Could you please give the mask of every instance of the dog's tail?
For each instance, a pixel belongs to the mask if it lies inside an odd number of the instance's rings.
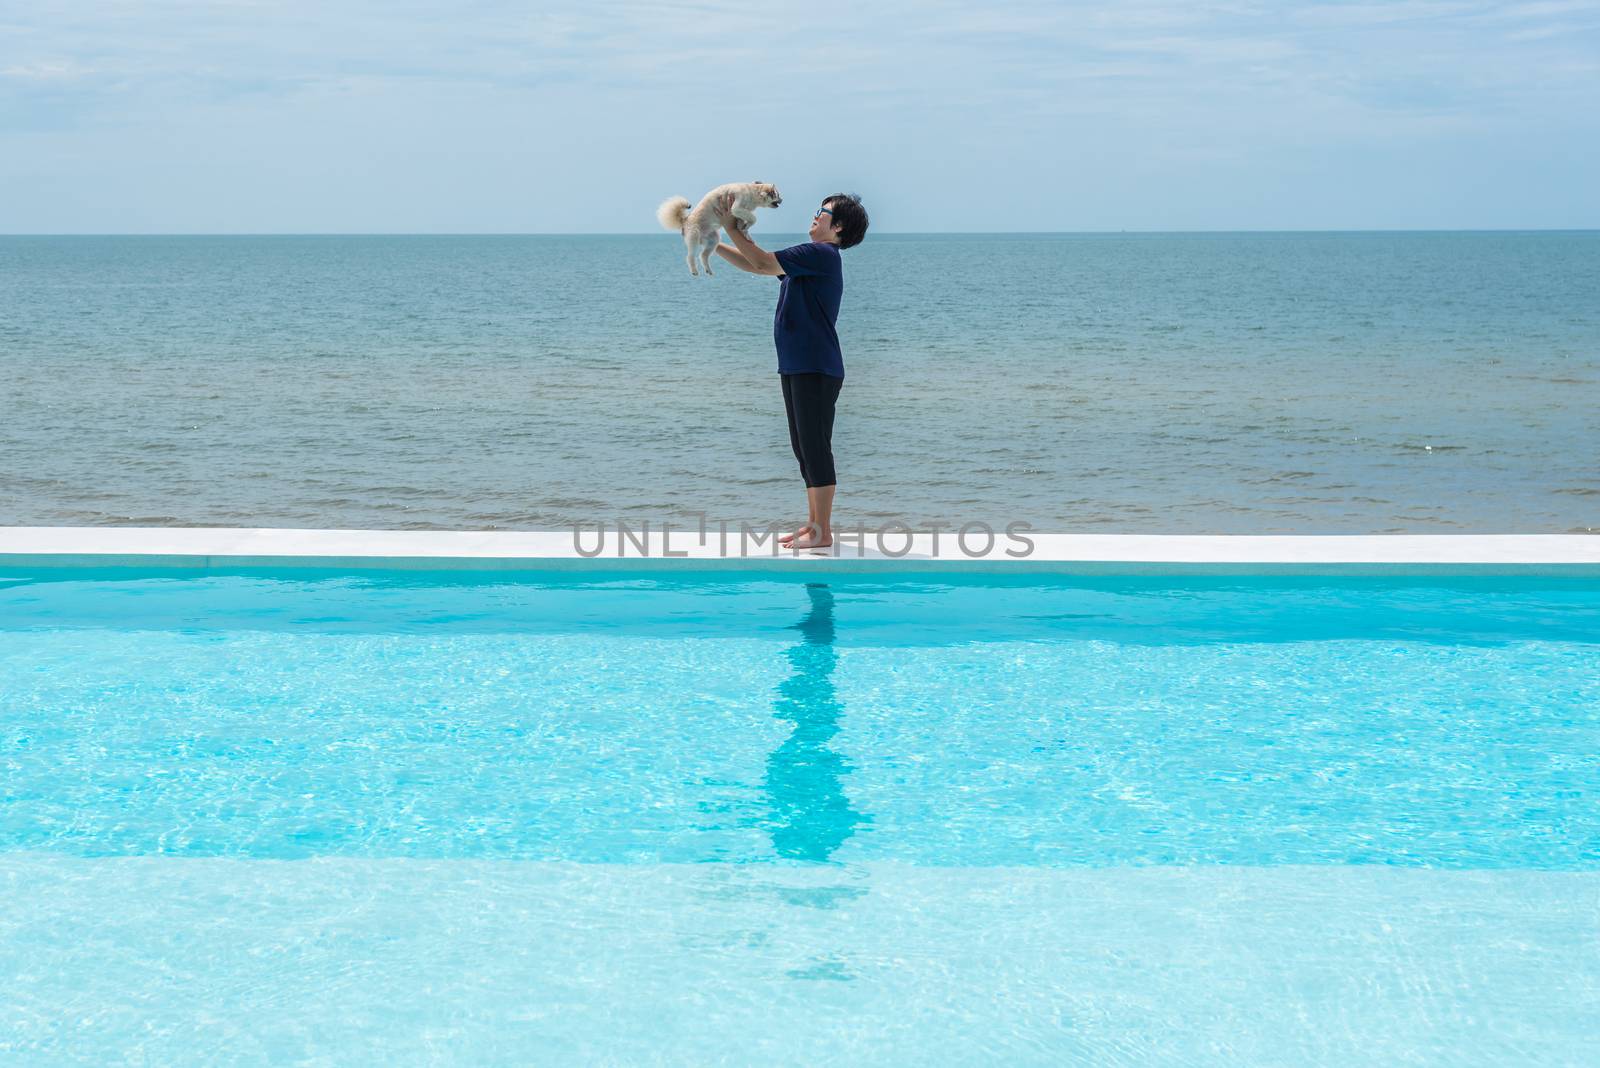
[[[686,218],[691,209],[691,203],[686,197],[676,196],[667,199],[657,208],[657,218],[661,225],[667,230],[675,232],[682,232]]]

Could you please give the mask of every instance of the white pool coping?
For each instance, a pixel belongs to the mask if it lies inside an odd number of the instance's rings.
[[[836,552],[792,552],[712,525],[703,541],[695,529],[622,533],[588,526],[578,531],[514,532],[276,529],[272,528],[0,527],[0,565],[31,568],[126,567],[197,570],[301,567],[335,569],[520,570],[591,570],[646,569],[900,573],[942,571],[1005,574],[1474,574],[1600,576],[1600,536],[1552,534],[1462,535],[1133,535],[1018,532],[1032,547],[1000,530],[989,553],[983,530],[969,531],[964,550],[953,532],[908,534],[903,529],[842,541]]]

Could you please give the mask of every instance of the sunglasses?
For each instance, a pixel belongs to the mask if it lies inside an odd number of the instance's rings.
[[[833,213],[831,210],[826,208],[819,208],[813,217],[814,221],[819,218],[823,214],[828,214],[832,219]]]

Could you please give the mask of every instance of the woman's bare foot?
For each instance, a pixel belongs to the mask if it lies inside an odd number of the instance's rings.
[[[802,525],[792,532],[781,536],[778,542],[784,547],[790,547],[795,540],[806,536],[810,534],[814,531],[814,525],[810,523]]]
[[[819,532],[815,526],[808,526],[803,535],[795,538],[789,543],[789,548],[794,549],[822,548],[831,546],[832,542],[831,533],[825,532]]]

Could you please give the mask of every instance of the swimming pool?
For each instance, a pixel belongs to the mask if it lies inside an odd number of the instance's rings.
[[[225,569],[204,573],[6,567],[0,574],[0,891],[0,1053],[31,1058],[184,1060],[209,1047],[250,1059],[972,1059],[1049,1063],[1580,1060],[1600,1037],[1600,582],[1593,578],[732,574],[607,571],[518,573]]]

